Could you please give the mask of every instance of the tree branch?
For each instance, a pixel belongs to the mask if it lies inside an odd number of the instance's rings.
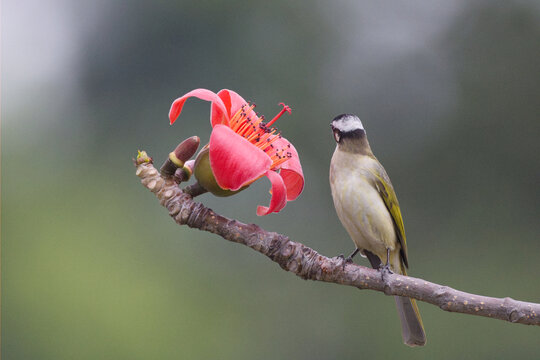
[[[194,201],[191,196],[180,189],[173,179],[164,179],[154,167],[150,158],[146,157],[135,161],[137,167],[136,175],[140,177],[143,185],[154,193],[176,223],[216,234],[227,240],[245,245],[266,256],[286,270],[291,272],[304,279],[335,283],[383,292],[387,295],[405,296],[435,305],[446,311],[487,317],[529,325],[540,325],[540,304],[519,301],[509,298],[495,298],[463,292],[446,286],[433,283],[417,278],[395,274],[387,274],[383,275],[377,270],[350,263],[343,266],[343,260],[337,257],[329,258],[302,244],[290,240],[287,236],[264,230],[255,224],[245,224],[222,216]]]

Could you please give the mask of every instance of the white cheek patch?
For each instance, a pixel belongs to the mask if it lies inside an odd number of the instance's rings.
[[[355,116],[348,116],[333,122],[333,126],[341,132],[344,133],[356,130],[364,130],[363,124],[359,118]]]

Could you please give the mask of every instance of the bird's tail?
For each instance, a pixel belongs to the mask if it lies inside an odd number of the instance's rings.
[[[421,317],[415,300],[405,297],[395,296],[396,305],[400,319],[402,330],[402,337],[405,344],[412,347],[419,346],[424,346],[426,343],[426,336]],[[396,252],[395,257],[390,260],[392,270],[407,276],[406,270],[399,257],[400,255]],[[382,263],[378,256],[375,255],[368,251],[364,251],[373,268],[377,269],[381,267]]]
[[[415,346],[424,346],[426,343],[426,337],[421,317],[415,300],[405,297],[395,296],[396,304],[401,323],[403,341],[406,345],[414,347]]]
[[[419,346],[424,346],[426,343],[426,336],[419,310],[415,300],[410,298],[405,297],[395,296],[396,304],[401,323],[403,342],[407,345],[412,347]],[[399,267],[403,275],[408,275],[402,262]]]

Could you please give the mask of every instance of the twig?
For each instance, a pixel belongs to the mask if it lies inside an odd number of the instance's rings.
[[[394,274],[386,274],[383,279],[379,271],[351,263],[346,264],[343,268],[343,260],[337,257],[329,258],[302,244],[290,240],[287,236],[264,230],[255,224],[245,224],[219,215],[210,209],[194,201],[192,197],[181,190],[172,179],[164,179],[154,167],[149,157],[148,161],[136,161],[136,173],[141,179],[142,184],[155,194],[177,224],[187,226],[216,234],[227,240],[245,245],[259,252],[278,264],[285,270],[289,271],[304,279],[328,282],[352,286],[362,289],[369,289],[383,292],[387,295],[405,296],[435,305],[446,311],[487,317],[529,325],[540,325],[540,304],[519,301],[509,298],[495,298],[468,293],[417,278]]]

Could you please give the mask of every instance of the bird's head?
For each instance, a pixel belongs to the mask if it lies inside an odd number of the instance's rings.
[[[366,133],[362,123],[360,119],[356,115],[350,114],[342,114],[335,117],[331,123],[331,127],[333,132],[335,141],[339,144],[343,142],[345,139],[349,139],[353,141],[360,138],[365,137]]]

